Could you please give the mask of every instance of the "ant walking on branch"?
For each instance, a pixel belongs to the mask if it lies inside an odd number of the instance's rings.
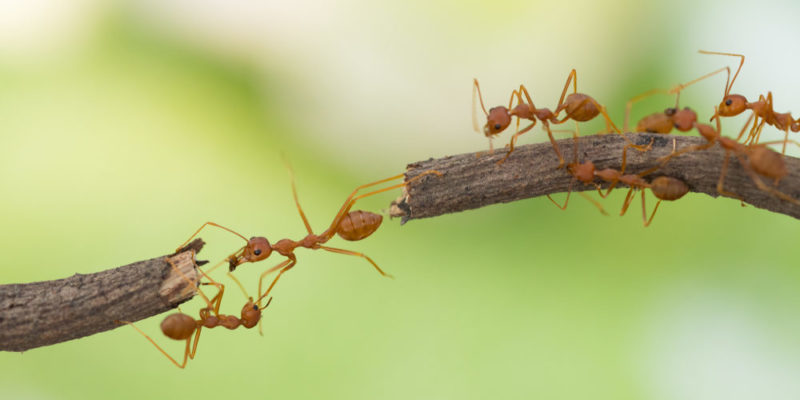
[[[748,136],[745,140],[744,144],[757,144],[764,124],[772,125],[785,133],[781,155],[785,154],[789,131],[800,132],[800,120],[793,119],[791,113],[778,113],[774,111],[771,90],[765,97],[761,94],[756,102],[749,102],[745,96],[737,94],[731,94],[731,88],[745,61],[745,56],[741,54],[719,52],[700,50],[701,54],[731,56],[740,58],[740,64],[732,79],[726,82],[723,98],[718,107],[718,111],[713,118],[735,116],[748,109],[752,110],[753,114],[756,118]]]
[[[510,123],[512,117],[517,117],[517,129],[509,144],[509,150],[504,158],[497,162],[502,164],[513,151],[517,138],[534,127],[537,121],[541,121],[559,160],[558,168],[562,168],[565,163],[557,144],[553,137],[549,124],[561,124],[569,120],[574,120],[578,129],[577,122],[584,122],[589,121],[602,114],[606,124],[606,132],[612,132],[621,133],[608,115],[605,107],[600,104],[592,97],[586,94],[577,92],[577,75],[576,70],[572,69],[566,81],[555,110],[551,111],[547,108],[536,108],[525,86],[521,84],[519,89],[512,92],[508,108],[501,106],[492,108],[487,112],[483,102],[478,81],[474,79],[473,90],[473,126],[475,130],[480,132],[474,110],[475,96],[476,92],[487,121],[483,128],[484,135],[490,138],[490,152],[491,150],[491,138],[506,129]],[[519,123],[522,118],[532,121],[528,126],[519,131]],[[518,105],[511,109],[515,95],[518,100]],[[571,82],[573,87],[573,93],[566,95]],[[564,110],[566,114],[562,119],[557,116]],[[642,150],[634,144],[632,147]],[[523,94],[527,103],[522,99]]]

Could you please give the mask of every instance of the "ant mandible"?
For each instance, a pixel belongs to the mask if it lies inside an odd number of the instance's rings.
[[[789,131],[796,132],[800,132],[800,120],[796,120],[792,118],[791,113],[778,113],[774,112],[772,94],[770,90],[766,97],[760,94],[758,100],[754,102],[748,102],[745,96],[737,94],[730,94],[732,86],[742,67],[745,60],[745,56],[741,54],[730,53],[699,50],[700,54],[733,56],[740,58],[740,63],[738,68],[732,79],[726,82],[723,98],[718,107],[718,111],[713,118],[735,116],[743,112],[748,109],[752,110],[753,114],[757,117],[749,134],[744,143],[754,144],[758,143],[761,131],[765,123],[785,132],[785,140],[784,140],[781,154],[785,154]],[[761,118],[760,123],[757,118]]]
[[[259,279],[259,293],[262,293],[257,302],[259,308],[262,299],[268,296],[270,292],[282,275],[296,265],[295,248],[302,247],[312,249],[320,249],[335,253],[357,256],[365,259],[383,276],[392,277],[386,273],[369,257],[362,253],[322,245],[338,234],[342,238],[349,241],[361,240],[369,236],[378,229],[382,221],[382,215],[360,210],[350,211],[357,200],[391,190],[405,186],[427,175],[434,174],[441,177],[441,172],[433,170],[426,171],[403,183],[357,195],[360,190],[404,177],[404,173],[357,187],[346,200],[327,229],[319,235],[314,234],[299,202],[293,176],[290,169],[292,191],[295,203],[308,233],[305,237],[297,241],[289,239],[282,239],[272,245],[265,237],[252,237],[248,240],[242,235],[228,228],[212,222],[205,222],[187,241],[191,240],[206,226],[214,226],[235,234],[248,243],[225,259],[229,262],[230,273],[239,265],[250,262],[257,262],[268,258],[274,251],[287,258],[282,262],[262,273]],[[263,280],[268,274],[275,271],[280,271],[266,291],[262,292]]]

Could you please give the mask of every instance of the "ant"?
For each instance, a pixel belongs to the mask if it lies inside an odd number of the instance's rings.
[[[779,182],[788,172],[783,157],[766,145],[772,144],[783,143],[785,148],[786,142],[799,143],[787,139],[759,144],[748,144],[740,143],[741,138],[756,115],[755,113],[751,114],[735,140],[721,135],[721,125],[717,106],[712,120],[716,119],[716,130],[709,125],[695,123],[699,133],[707,140],[707,144],[690,146],[681,150],[670,154],[659,159],[662,167],[670,158],[689,152],[704,150],[710,148],[717,142],[725,152],[719,180],[717,184],[717,191],[722,195],[738,199],[743,202],[742,198],[734,193],[724,190],[724,182],[730,157],[732,153],[759,189],[776,196],[783,200],[800,205],[800,201],[764,184],[759,175],[772,179],[776,187]]]
[[[576,70],[572,69],[567,79],[560,98],[554,111],[544,108],[536,108],[525,86],[521,84],[519,89],[512,92],[508,108],[502,106],[491,108],[488,113],[484,106],[477,79],[473,82],[473,126],[478,132],[478,126],[474,111],[474,102],[476,90],[482,108],[487,118],[487,122],[482,129],[487,138],[496,135],[506,129],[510,123],[512,117],[517,117],[517,132],[513,135],[509,145],[509,150],[504,158],[497,162],[501,165],[513,152],[515,143],[518,137],[533,128],[537,121],[541,121],[548,135],[555,152],[559,159],[558,168],[562,168],[565,162],[552,135],[549,124],[561,124],[571,119],[577,123],[589,121],[602,114],[606,124],[606,132],[612,132],[621,133],[608,115],[605,108],[589,95],[577,92],[577,75]],[[532,124],[519,131],[519,119],[531,120]],[[518,100],[517,106],[511,109],[515,94]],[[573,86],[573,93],[566,95],[571,82]],[[566,111],[566,115],[559,120],[558,116],[562,111]],[[521,98],[524,93],[527,103]]]
[[[800,132],[800,120],[793,119],[790,112],[784,113],[776,113],[773,108],[773,102],[771,90],[765,97],[761,94],[756,102],[748,102],[745,96],[737,94],[730,94],[732,86],[745,61],[745,56],[741,54],[719,52],[699,50],[700,54],[733,56],[740,58],[740,64],[734,76],[726,82],[723,98],[718,107],[718,111],[713,118],[735,116],[743,112],[748,109],[752,110],[756,118],[752,128],[745,142],[752,144],[758,143],[761,131],[765,123],[785,132],[785,138],[782,149],[781,154],[785,156],[786,145],[788,138],[789,131],[796,132]],[[757,118],[761,118],[760,123]]]
[[[572,178],[568,187],[567,195],[563,206],[558,204],[548,193],[547,197],[552,203],[562,210],[566,210],[572,189],[572,186],[576,180],[581,182],[585,185],[594,185],[601,197],[606,198],[612,189],[616,182],[609,188],[607,193],[603,194],[603,191],[600,185],[594,182],[595,177],[599,176],[594,164],[591,160],[587,160],[582,163],[578,163],[578,147],[579,145],[577,133],[572,131],[574,142],[573,148],[574,156],[574,161],[568,164],[567,169]],[[579,192],[580,195],[589,201],[598,208],[603,215],[608,215],[600,203],[591,198],[583,192]],[[623,148],[623,174],[625,169],[626,152],[628,147],[633,147],[638,146],[630,143]],[[629,185],[629,175],[620,176],[618,180]],[[647,150],[652,146],[653,140],[650,144],[644,148]]]
[[[655,113],[645,116],[637,123],[635,132],[647,132],[654,133],[669,134],[674,128],[681,132],[687,132],[692,129],[694,123],[697,119],[696,113],[687,107],[681,110],[679,106],[681,91],[694,84],[719,73],[726,70],[730,73],[730,68],[726,66],[688,82],[676,86],[668,90],[662,89],[655,89],[645,92],[630,99],[626,105],[626,111],[624,123],[624,130],[628,132],[630,114],[634,103],[651,96],[659,93],[672,94],[676,94],[676,102],[674,108],[668,108],[662,113]]]
[[[221,326],[231,330],[241,327],[251,329],[259,323],[262,315],[262,311],[270,305],[272,300],[271,296],[263,308],[255,304],[252,297],[247,296],[244,288],[238,280],[236,281],[248,299],[241,311],[241,316],[218,314],[224,290],[224,285],[215,282],[201,271],[212,282],[203,284],[213,284],[219,289],[216,295],[210,300],[204,295],[202,295],[208,306],[199,311],[199,319],[195,320],[187,314],[180,312],[168,315],[159,326],[166,337],[176,340],[186,340],[183,360],[180,364],[149,336],[130,321],[117,321],[131,326],[149,341],[176,366],[182,369],[186,366],[188,359],[194,359],[196,353],[200,335],[202,328],[213,328]],[[198,293],[202,294],[199,288]]]
[[[293,175],[290,167],[291,186],[294,199],[299,213],[308,232],[307,236],[297,241],[289,239],[282,239],[272,245],[266,237],[252,237],[248,240],[242,235],[228,228],[212,222],[205,222],[187,241],[191,240],[204,228],[209,225],[223,229],[236,235],[246,241],[246,245],[226,258],[229,264],[229,271],[233,272],[239,265],[250,262],[256,262],[266,259],[275,251],[287,259],[261,274],[259,281],[259,293],[263,293],[257,300],[258,307],[262,306],[260,301],[267,296],[283,274],[295,266],[297,261],[294,252],[296,248],[301,247],[312,249],[320,249],[335,253],[357,256],[366,259],[382,276],[393,277],[386,273],[369,257],[362,253],[322,245],[338,234],[342,238],[349,241],[357,241],[368,237],[378,229],[382,221],[382,216],[374,213],[360,210],[350,211],[356,201],[363,198],[405,186],[429,174],[443,175],[439,172],[434,170],[426,171],[403,183],[394,185],[362,194],[356,195],[360,190],[404,177],[404,173],[357,187],[346,200],[327,229],[318,235],[314,234],[308,221],[299,203]],[[267,275],[275,271],[280,271],[266,291],[262,292],[263,280]]]
[[[611,184],[604,195],[598,188],[601,197],[606,198],[619,182],[630,187],[620,212],[620,216],[625,214],[630,204],[635,197],[634,190],[641,190],[643,223],[644,227],[648,227],[651,223],[656,212],[662,200],[672,201],[680,198],[688,192],[688,186],[682,181],[676,178],[668,177],[657,177],[650,183],[643,179],[644,176],[654,172],[657,168],[647,170],[638,174],[625,174],[626,164],[626,154],[627,148],[631,145],[626,145],[623,149],[621,169],[617,170],[612,168],[608,168],[592,172],[594,176]],[[644,189],[648,189],[659,199],[649,218],[647,218]],[[647,148],[653,145],[653,138]]]

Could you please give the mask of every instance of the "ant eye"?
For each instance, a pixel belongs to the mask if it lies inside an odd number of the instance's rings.
[[[732,103],[732,99],[727,99],[725,102],[726,105],[730,106]]]
[[[495,124],[494,126],[495,130],[499,130],[501,129],[501,125],[499,124]]]
[[[253,305],[253,310],[257,311],[258,310],[258,306],[257,305]]]
[[[259,249],[256,249],[254,252],[255,255],[257,256],[261,254],[263,252]]]

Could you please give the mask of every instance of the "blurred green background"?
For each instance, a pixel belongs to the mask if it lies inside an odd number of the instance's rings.
[[[501,104],[518,84],[525,83],[539,105],[554,107],[570,68],[577,68],[579,91],[594,95],[621,125],[626,99],[654,87],[671,87],[736,60],[696,54],[698,49],[739,52],[749,56],[734,90],[751,98],[772,89],[778,109],[799,111],[797,2],[585,2],[429,2],[309,1],[282,2],[41,0],[0,3],[0,210],[3,259],[0,283],[31,282],[94,272],[169,252],[208,219],[246,234],[298,239],[305,233],[294,206],[281,153],[294,165],[300,198],[314,229],[324,229],[354,186],[402,172],[408,162],[487,149],[486,138],[471,130],[471,78],[479,78],[487,104]],[[692,194],[662,207],[651,228],[643,229],[638,208],[623,217],[604,217],[579,197],[562,213],[543,197],[400,225],[388,219],[374,236],[358,244],[334,240],[331,245],[364,252],[398,279],[383,279],[362,259],[299,249],[299,266],[283,278],[264,317],[265,337],[253,331],[204,331],[196,359],[181,372],[130,327],[20,354],[0,353],[0,399],[271,398],[414,399],[514,398],[615,399],[795,399],[800,397],[800,277],[797,220],[730,201]],[[687,90],[681,98],[705,119],[722,96],[724,77],[714,77]],[[208,229],[202,258],[217,261],[241,245],[239,238]],[[160,335],[161,315],[138,324],[177,357],[184,347]],[[254,293],[257,274],[280,260],[244,266],[237,274]],[[668,106],[671,99],[655,97],[637,105],[633,119]],[[399,191],[364,200],[358,207],[375,211],[385,209]],[[233,286],[222,305],[225,312],[238,313],[245,298]],[[603,202],[610,211],[622,205],[623,191]],[[600,121],[581,125],[584,134],[602,129]],[[544,140],[538,128],[521,143]],[[182,308],[196,316],[197,299]],[[742,126],[735,118],[724,126]]]

